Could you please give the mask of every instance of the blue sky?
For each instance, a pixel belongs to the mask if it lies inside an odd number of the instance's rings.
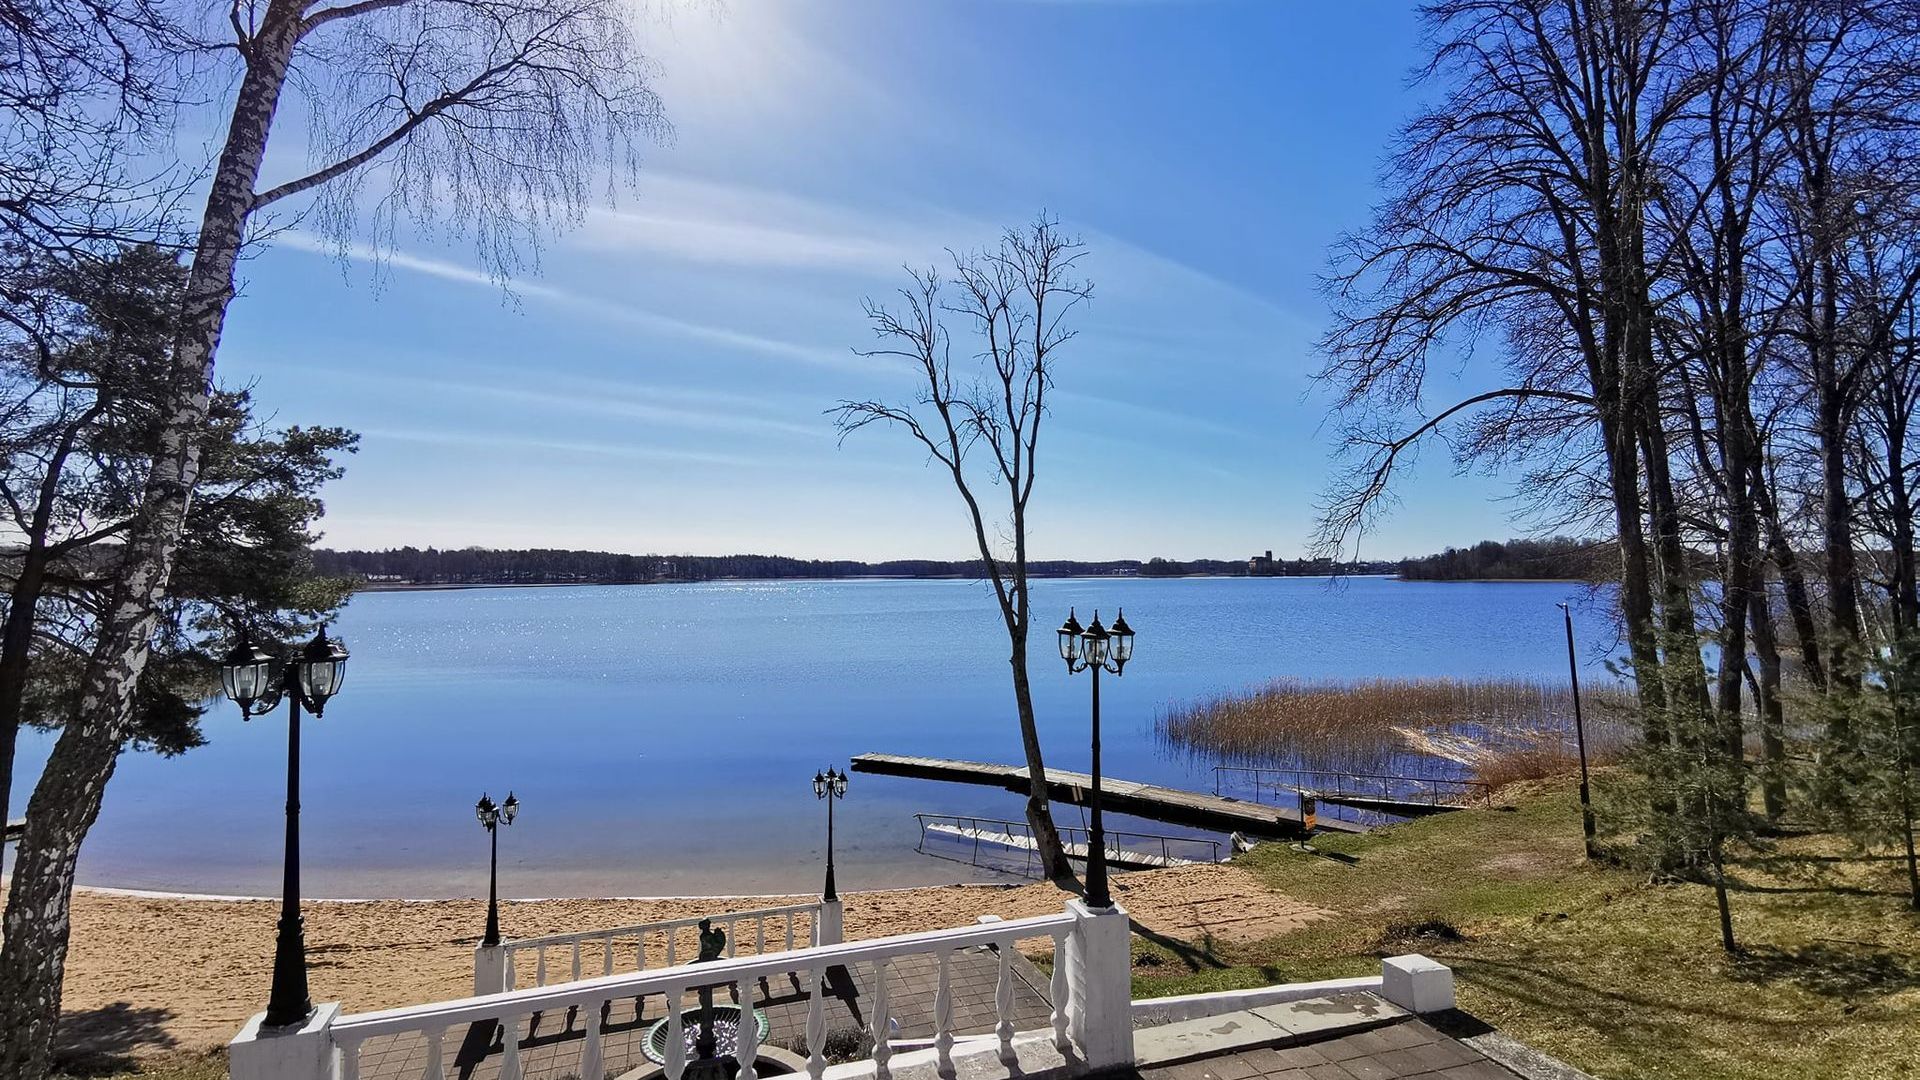
[[[644,24],[675,137],[648,152],[639,186],[546,245],[539,270],[502,293],[459,236],[402,234],[383,274],[357,255],[342,262],[301,221],[248,261],[218,362],[223,382],[247,382],[280,421],[341,424],[363,433],[362,451],[328,493],[328,545],[553,546],[640,552],[771,552],[813,557],[966,557],[972,550],[952,488],[901,437],[870,430],[839,444],[825,411],[841,398],[898,397],[912,388],[901,372],[852,353],[871,342],[860,301],[885,297],[904,280],[900,264],[928,265],[1047,210],[1088,243],[1084,269],[1098,289],[1060,366],[1031,533],[1038,557],[1240,557],[1261,549],[1298,553],[1330,467],[1324,401],[1309,385],[1325,306],[1314,285],[1332,239],[1365,223],[1382,148],[1416,101],[1405,76],[1418,59],[1415,17],[1401,4],[1116,0],[734,0],[662,6]],[[1514,533],[1501,481],[1457,475],[1435,451],[1410,476],[1399,507],[1363,551],[1389,557]],[[267,180],[303,167],[302,123],[282,122]]]

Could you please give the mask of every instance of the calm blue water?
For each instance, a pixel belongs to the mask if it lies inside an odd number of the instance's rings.
[[[485,892],[486,837],[471,811],[482,790],[522,798],[521,818],[502,835],[502,889],[508,896],[641,895],[799,891],[817,888],[825,818],[809,787],[815,770],[865,750],[1020,762],[1003,631],[986,585],[959,581],[861,581],[375,593],[356,597],[336,628],[353,650],[343,693],[304,729],[304,871],[308,896],[471,896]],[[1385,579],[1055,579],[1034,586],[1044,625],[1124,605],[1139,637],[1126,677],[1102,682],[1108,776],[1211,789],[1210,770],[1159,748],[1152,723],[1163,707],[1285,675],[1336,677],[1471,675],[1565,676],[1559,601],[1573,599],[1584,644],[1611,640],[1605,615],[1578,586],[1548,583],[1407,583]],[[278,891],[286,731],[282,715],[244,722],[224,703],[205,723],[211,744],[172,761],[140,753],[124,757],[82,858],[82,880],[93,885],[265,895]],[[838,814],[840,887],[869,888],[981,878],[979,870],[915,854],[914,811],[1021,817],[1021,799],[990,789],[855,774]],[[1066,675],[1049,631],[1034,636],[1034,694],[1050,766],[1087,768],[1088,677]],[[14,799],[22,806],[50,738],[27,734]]]

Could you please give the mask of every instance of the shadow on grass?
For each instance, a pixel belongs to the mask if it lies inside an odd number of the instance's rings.
[[[1920,986],[1920,961],[1890,949],[1850,948],[1834,943],[1818,942],[1795,948],[1756,946],[1733,959],[1728,973],[1737,981],[1765,983],[1788,982],[1816,994],[1842,998],[1891,995]]]
[[[1169,936],[1136,921],[1132,921],[1132,929],[1135,934],[1147,941],[1171,953],[1191,971],[1196,972],[1206,969],[1223,969],[1233,966],[1217,955],[1213,948],[1212,935],[1204,935],[1198,945]]]
[[[134,1067],[136,1054],[150,1054],[175,1048],[178,1040],[165,1031],[164,1024],[175,1015],[172,1010],[158,1007],[137,1007],[128,1002],[116,1002],[95,1009],[64,1012],[60,1020],[54,1051],[57,1071],[76,1077],[95,1077],[127,1072]]]

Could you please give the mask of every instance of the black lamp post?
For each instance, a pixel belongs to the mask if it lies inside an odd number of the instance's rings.
[[[1097,908],[1111,908],[1102,811],[1101,785],[1100,673],[1105,670],[1119,677],[1132,654],[1134,630],[1125,622],[1123,610],[1111,628],[1102,626],[1096,610],[1093,623],[1083,629],[1070,608],[1069,620],[1058,630],[1060,654],[1070,674],[1091,670],[1092,679],[1090,827],[1086,895],[1088,905]]]
[[[485,933],[481,945],[489,947],[501,944],[498,913],[497,876],[498,831],[500,825],[511,825],[517,814],[519,802],[511,791],[503,803],[496,805],[485,792],[476,805],[476,817],[490,835],[490,860],[488,910]]]
[[[282,911],[278,926],[272,985],[264,1026],[279,1027],[302,1024],[311,1013],[299,892],[299,794],[300,724],[303,707],[319,718],[327,701],[339,691],[349,653],[341,642],[327,638],[324,626],[306,646],[280,656],[254,645],[244,632],[220,666],[223,692],[242,709],[243,718],[270,713],[284,696],[288,704],[288,763]]]
[[[823,900],[832,901],[837,899],[834,864],[834,818],[833,803],[844,797],[847,787],[847,776],[830,767],[823,772],[817,772],[813,780],[813,789],[818,799],[825,800],[827,805],[827,857]]]
[[[1585,850],[1588,859],[1596,859],[1596,824],[1591,804],[1587,754],[1585,741],[1575,640],[1569,605],[1561,602],[1559,606],[1563,613],[1581,779],[1579,789]]]

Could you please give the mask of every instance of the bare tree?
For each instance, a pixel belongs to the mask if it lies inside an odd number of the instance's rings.
[[[243,246],[262,213],[319,188],[327,225],[346,228],[369,167],[380,167],[388,187],[377,205],[378,225],[400,212],[431,219],[440,210],[475,237],[480,257],[496,274],[512,271],[545,228],[578,220],[606,164],[617,178],[632,178],[640,143],[665,131],[626,5],[612,0],[235,0],[225,13],[230,36],[216,44],[238,67],[224,144],[207,187],[153,436],[152,459],[73,708],[29,803],[0,945],[0,1074],[34,1080],[46,1075],[59,1005],[75,864],[128,731],[132,699],[147,660],[201,465],[199,432],[209,415],[212,369]],[[304,91],[315,122],[310,173],[262,188],[261,172],[280,99],[290,87]]]
[[[1066,316],[1092,296],[1092,284],[1074,275],[1085,246],[1061,232],[1057,221],[1043,214],[1025,228],[1007,230],[995,250],[952,255],[954,276],[947,282],[936,271],[912,272],[913,284],[900,292],[905,307],[897,312],[868,300],[865,308],[883,347],[861,354],[907,361],[919,379],[919,395],[911,404],[845,400],[836,411],[842,437],[874,423],[902,428],[944,469],[967,509],[969,524],[1008,635],[1012,683],[1029,777],[1026,817],[1036,837],[1044,872],[1058,883],[1073,879],[1052,818],[1028,675],[1028,646],[1033,619],[1027,570],[1028,510],[1037,475],[1038,449],[1057,350],[1075,337]],[[984,370],[975,378],[955,378],[952,339],[943,318],[949,315],[965,320]],[[983,503],[982,489],[999,486],[1006,516],[994,515]]]

